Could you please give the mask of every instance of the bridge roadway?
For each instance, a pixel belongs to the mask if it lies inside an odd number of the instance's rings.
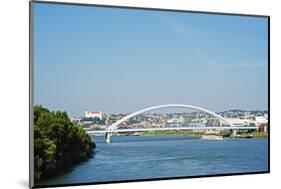
[[[231,130],[250,129],[257,129],[257,127],[253,126],[191,126],[187,127],[171,127],[153,128],[139,128],[121,129],[115,129],[97,130],[87,130],[86,132],[90,134],[100,134],[113,133],[132,132],[136,132],[153,131],[157,131],[176,130]]]

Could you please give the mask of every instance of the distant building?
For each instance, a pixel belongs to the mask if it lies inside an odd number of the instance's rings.
[[[233,118],[226,118],[227,122],[228,121],[233,125],[251,125],[249,124],[254,122],[250,119],[247,119]]]
[[[256,125],[260,125],[265,124],[268,122],[268,118],[265,116],[257,116],[255,117]]]
[[[251,112],[245,112],[244,115],[245,120],[246,119],[250,119],[251,117]]]
[[[85,117],[88,118],[97,118],[102,119],[102,112],[100,111],[97,112],[93,111],[85,111]]]
[[[80,122],[82,118],[78,117],[70,117],[70,120],[73,122]]]
[[[184,117],[180,116],[181,117],[171,118],[166,120],[166,123],[169,124],[183,124],[185,121]]]
[[[165,125],[165,123],[163,122],[153,122],[152,121],[151,126],[157,127],[161,127]]]

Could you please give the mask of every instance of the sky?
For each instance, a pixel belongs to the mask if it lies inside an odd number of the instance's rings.
[[[107,113],[128,113],[150,106],[173,103],[188,104],[202,107],[215,111],[222,111],[232,109],[257,110],[267,110],[268,104],[268,22],[266,17],[254,17],[175,12],[147,10],[97,7],[34,3],[34,103],[42,105],[52,110],[58,110],[67,111],[70,116],[82,116],[86,110],[101,111]]]

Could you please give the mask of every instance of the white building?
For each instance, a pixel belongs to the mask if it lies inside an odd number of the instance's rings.
[[[185,122],[183,121],[185,121],[183,117],[182,116],[178,118],[172,118],[167,120],[167,123],[174,123],[181,124]]]
[[[249,125],[250,123],[254,123],[254,121],[250,119],[246,119],[234,118],[226,118],[226,120],[227,120],[233,125]]]
[[[177,123],[177,119],[175,118],[170,118],[172,119],[168,119],[167,122],[168,123]]]
[[[250,119],[251,117],[251,112],[245,112],[244,117],[246,119]]]
[[[266,116],[257,116],[255,117],[256,125],[259,125],[264,124],[268,122],[268,120]]]
[[[102,119],[102,112],[100,111],[97,112],[93,111],[85,111],[85,117],[88,118],[96,118],[96,117],[100,119]]]
[[[81,118],[79,117],[70,117],[70,120],[73,122],[77,122],[81,121]]]

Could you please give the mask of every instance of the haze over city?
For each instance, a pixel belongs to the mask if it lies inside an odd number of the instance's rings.
[[[173,103],[189,104],[207,108],[214,111],[222,111],[231,109],[260,110],[267,110],[268,104],[268,89],[267,18],[198,14],[192,13],[186,14],[171,12],[102,8],[69,6],[65,9],[65,5],[44,5],[36,4],[34,26],[34,44],[35,48],[34,73],[34,96],[35,104],[41,104],[52,110],[61,110],[66,111],[72,116],[83,116],[85,110],[94,110],[109,113],[121,113],[132,112],[149,106]]]

